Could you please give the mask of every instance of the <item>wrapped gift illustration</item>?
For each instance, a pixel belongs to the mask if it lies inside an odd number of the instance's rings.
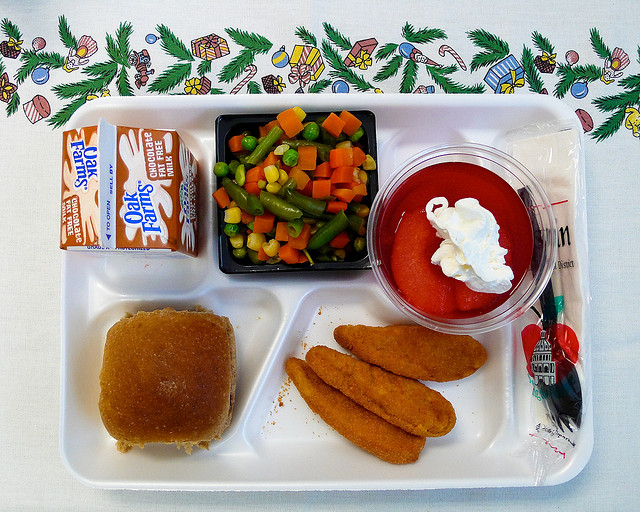
[[[356,42],[345,59],[344,64],[350,67],[357,67],[361,69],[366,69],[371,66],[372,61],[371,57],[378,43],[375,38],[370,38]]]
[[[200,37],[191,41],[191,50],[193,55],[199,58],[209,61],[217,59],[230,53],[227,41],[223,38],[215,34],[212,34]]]
[[[19,55],[21,51],[22,40],[18,40],[10,36],[7,41],[2,41],[0,44],[0,52],[3,56],[7,58],[16,59]]]
[[[290,83],[294,83],[299,82],[301,86],[306,85],[311,80],[317,80],[321,74],[325,67],[319,50],[315,47],[307,45],[296,45],[293,50],[289,62],[291,66],[291,71],[288,78]]]
[[[203,76],[204,77],[194,77],[189,79],[185,82],[185,86],[184,90],[186,94],[198,95],[202,95],[209,94],[211,90],[211,82],[208,78]]]
[[[284,83],[281,76],[277,76],[270,74],[265,76],[261,79],[265,92],[272,94],[280,94],[285,87]]]
[[[12,95],[17,91],[17,85],[10,82],[8,75],[5,71],[0,78],[0,100],[8,104],[11,99]]]
[[[49,116],[51,112],[50,104],[46,98],[40,95],[36,95],[28,102],[23,105],[24,112],[28,120],[33,124]]]
[[[504,94],[513,93],[515,88],[524,86],[524,70],[512,54],[491,67],[483,80],[494,90],[496,94]]]

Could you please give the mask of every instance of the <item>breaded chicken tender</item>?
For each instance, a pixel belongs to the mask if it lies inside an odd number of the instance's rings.
[[[455,425],[456,417],[453,405],[439,393],[416,380],[397,375],[325,346],[315,346],[306,353],[306,361],[314,372],[326,383],[337,389],[360,405],[391,423],[412,434],[423,437],[438,437],[447,434]]]
[[[425,438],[410,434],[386,421],[359,405],[339,391],[327,384],[315,374],[304,360],[291,357],[285,363],[286,372],[311,410],[317,414],[330,426],[343,436],[361,448],[385,461],[396,464],[414,463],[425,445]]]
[[[487,354],[483,345],[469,336],[463,335],[453,335],[437,332],[421,326],[413,325],[393,325],[381,327],[358,325],[340,325],[334,331],[334,337],[338,344],[345,348],[364,361],[381,367],[398,375],[420,380],[444,382],[462,379],[474,373],[486,362]]]

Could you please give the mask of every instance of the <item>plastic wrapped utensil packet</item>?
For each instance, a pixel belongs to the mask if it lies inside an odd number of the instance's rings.
[[[573,124],[528,127],[510,136],[508,152],[532,172],[544,187],[552,206],[558,231],[558,258],[550,281],[536,305],[523,315],[513,327],[518,331],[515,338],[521,341],[531,393],[531,415],[533,422],[528,428],[528,444],[521,452],[531,456],[538,485],[544,482],[548,470],[557,464],[568,464],[573,450],[580,441],[580,429],[584,415],[584,408],[591,390],[591,383],[585,380],[588,365],[589,335],[588,314],[589,304],[586,214],[584,177],[584,164],[581,151],[581,134]],[[528,194],[523,190],[520,194],[529,208],[538,207],[528,202]],[[516,374],[524,374],[523,368],[516,368]]]

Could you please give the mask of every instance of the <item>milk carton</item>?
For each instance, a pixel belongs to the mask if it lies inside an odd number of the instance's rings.
[[[174,252],[197,256],[197,162],[176,131],[115,126],[101,119],[98,125],[65,131],[63,137],[61,216],[61,248],[91,250],[136,250],[158,252]]]

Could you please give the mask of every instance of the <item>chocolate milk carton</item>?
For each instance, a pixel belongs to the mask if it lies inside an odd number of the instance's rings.
[[[61,249],[105,250],[132,250],[176,252],[197,256],[197,163],[188,148],[175,131],[114,126],[101,119],[98,125],[65,131],[63,135],[63,155],[61,213]]]

